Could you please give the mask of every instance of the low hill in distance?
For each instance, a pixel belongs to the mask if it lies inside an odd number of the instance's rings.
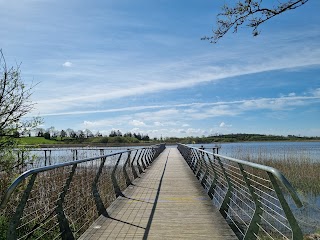
[[[174,144],[178,142],[187,144],[214,143],[241,142],[247,142],[276,141],[320,141],[320,137],[304,137],[292,135],[284,136],[271,135],[255,134],[244,134],[228,134],[211,136],[193,137],[185,137],[181,138],[177,137],[169,137],[161,139],[155,138],[151,139],[147,141],[139,140],[133,137],[125,137],[121,136],[111,137],[102,137],[80,138],[63,138],[59,137],[48,139],[43,138],[45,137],[22,137],[18,138],[19,143],[22,145],[49,146],[54,145],[61,145],[98,146],[137,145],[145,145],[156,144],[161,142],[172,143]]]

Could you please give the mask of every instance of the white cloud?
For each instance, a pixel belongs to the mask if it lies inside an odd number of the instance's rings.
[[[220,128],[225,128],[232,127],[232,125],[229,125],[224,122],[221,122],[219,125]]]
[[[143,122],[138,120],[133,119],[135,120],[133,120],[129,123],[134,126],[145,126],[147,125]]]
[[[74,65],[70,62],[68,61],[67,61],[62,64],[64,67],[70,67]]]

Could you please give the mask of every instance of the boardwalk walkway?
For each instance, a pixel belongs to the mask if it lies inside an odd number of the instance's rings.
[[[220,214],[218,210],[213,207],[210,199],[204,191],[202,187],[176,148],[167,148],[151,166],[141,177],[134,181],[134,185],[129,187],[123,192],[126,197],[119,197],[107,210],[109,216],[100,216],[92,226],[82,235],[80,239],[175,239],[237,239],[235,235]]]

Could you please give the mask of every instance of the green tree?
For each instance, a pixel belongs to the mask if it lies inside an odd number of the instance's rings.
[[[61,130],[60,134],[61,140],[67,136],[67,135],[66,131],[62,130]]]
[[[43,135],[44,138],[46,139],[50,139],[51,137],[50,132],[46,131]]]
[[[226,4],[222,6],[222,10],[217,16],[216,26],[213,30],[213,35],[209,37],[207,36],[203,37],[202,40],[208,40],[212,43],[215,43],[227,33],[232,29],[235,34],[238,30],[239,26],[244,25],[252,29],[253,36],[257,36],[260,32],[258,29],[259,26],[270,19],[287,11],[295,9],[302,6],[310,0],[289,0],[283,1],[243,0],[234,1],[234,5],[230,6],[231,5]],[[269,6],[273,4],[272,8]]]
[[[32,110],[34,105],[30,100],[31,94],[32,86],[29,87],[25,85],[21,78],[20,65],[13,67],[8,67],[5,60],[2,50],[0,50],[0,172],[1,176],[0,181],[0,196],[1,194],[1,190],[5,190],[7,186],[16,172],[17,168],[23,169],[23,167],[17,160],[18,143],[17,138],[20,134],[23,135],[41,123],[41,119],[37,118],[29,120],[23,120],[23,118]]]

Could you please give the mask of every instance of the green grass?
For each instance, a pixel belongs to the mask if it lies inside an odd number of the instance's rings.
[[[64,142],[60,140],[49,139],[51,140],[47,139],[46,139],[42,137],[23,137],[18,139],[17,139],[19,144],[24,145],[31,145],[48,144],[60,144]]]
[[[122,137],[119,136],[115,137],[96,137],[80,139],[68,138],[64,138],[62,139],[59,137],[52,139],[46,139],[43,137],[22,137],[17,139],[19,145],[39,145],[46,144],[50,145],[61,144],[86,144],[90,145],[101,144],[129,144],[148,143],[153,142],[151,141],[147,142],[141,141],[133,137]]]

